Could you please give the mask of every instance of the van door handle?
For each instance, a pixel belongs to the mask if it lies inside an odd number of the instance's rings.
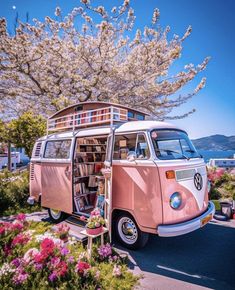
[[[71,170],[70,172],[69,167],[68,165],[65,170],[65,174],[67,178],[68,177],[69,178],[71,174]]]

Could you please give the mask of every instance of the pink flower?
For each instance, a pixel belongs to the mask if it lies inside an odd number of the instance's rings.
[[[50,262],[53,268],[56,268],[57,266],[57,264],[58,266],[61,261],[60,258],[56,257],[53,257]]]
[[[100,210],[96,209],[94,209],[91,213],[90,215],[93,216],[100,216],[101,214],[100,215]]]
[[[45,252],[40,252],[37,254],[36,255],[34,258],[35,263],[38,264],[43,264],[48,257],[48,254],[44,251]]]
[[[77,266],[76,264],[76,269],[79,274],[83,276],[87,270],[91,267],[90,264],[86,263],[88,262],[78,261]]]
[[[39,253],[38,249],[34,248],[32,248],[28,250],[24,255],[24,259],[26,263],[28,263],[35,258],[35,256]]]
[[[63,276],[61,277],[65,276],[68,270],[68,267],[65,261],[61,261],[57,266],[56,268],[56,272],[58,276]]]
[[[24,226],[23,225],[20,221],[16,220],[12,223],[12,225],[11,229],[14,230],[22,231],[20,230],[22,230]]]
[[[0,226],[0,235],[4,235],[5,233],[5,227],[4,226]]]
[[[41,243],[40,247],[42,251],[43,254],[45,254],[49,255],[53,253],[55,246],[54,241],[48,238],[45,238]]]
[[[115,264],[113,270],[113,274],[112,272],[113,276],[118,277],[120,277],[122,274],[121,270],[121,266],[119,266]]]
[[[18,220],[23,222],[24,220],[25,222],[26,216],[26,215],[22,213],[21,213],[17,215],[16,218]]]
[[[14,246],[19,245],[23,245],[27,244],[27,243],[30,239],[28,236],[22,233],[20,233],[13,239],[12,244]]]
[[[86,217],[85,216],[81,216],[80,219],[82,221],[86,221]]]

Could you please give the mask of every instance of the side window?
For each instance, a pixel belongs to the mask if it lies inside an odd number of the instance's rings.
[[[144,134],[138,134],[136,146],[136,154],[137,158],[142,159],[148,159],[150,157],[150,153],[148,145],[146,138]]]
[[[132,154],[136,156],[136,158],[141,159],[149,158],[149,148],[146,140],[144,134],[137,134],[136,133],[132,134],[118,135],[115,137],[114,152],[113,159],[116,160],[123,160],[127,159],[128,155]]]
[[[135,152],[136,142],[137,134],[128,134],[124,135],[119,135],[115,136],[114,151],[113,159],[116,160],[123,160],[127,159],[128,153],[130,154],[130,151]]]
[[[53,159],[68,159],[70,155],[71,141],[72,140],[59,140],[57,141],[48,141],[46,144],[46,146],[44,154],[44,158]]]

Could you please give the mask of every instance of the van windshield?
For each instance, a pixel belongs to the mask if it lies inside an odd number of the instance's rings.
[[[186,159],[196,158],[200,158],[201,157],[199,153],[198,153],[192,143],[189,139],[187,135],[187,134],[182,131],[166,130],[153,130],[151,133],[151,137],[155,151],[157,157],[162,160]]]

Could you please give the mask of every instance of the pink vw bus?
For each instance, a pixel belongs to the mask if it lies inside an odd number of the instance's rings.
[[[149,233],[156,234],[163,237],[171,237],[186,234],[202,227],[212,219],[215,210],[213,203],[208,201],[207,173],[204,161],[195,149],[186,132],[169,123],[147,120],[149,116],[144,112],[115,104],[99,102],[87,102],[74,105],[58,112],[48,119],[48,134],[38,140],[35,144],[30,165],[30,192],[29,203],[40,202],[43,207],[47,208],[52,221],[59,222],[63,220],[67,214],[79,219],[80,215],[89,217],[90,212],[97,206],[99,195],[99,180],[105,178],[104,213],[110,230],[124,246],[133,249],[143,247],[147,242]],[[103,178],[101,174],[102,170],[108,172]]]

